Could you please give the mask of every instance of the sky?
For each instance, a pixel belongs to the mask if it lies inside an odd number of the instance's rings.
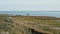
[[[18,15],[22,15],[27,16],[25,15],[30,14],[30,16],[47,16],[58,17],[60,18],[60,12],[56,12],[52,11],[54,12],[50,11],[0,11],[0,14],[7,14]]]
[[[60,11],[60,0],[0,0],[0,11]]]

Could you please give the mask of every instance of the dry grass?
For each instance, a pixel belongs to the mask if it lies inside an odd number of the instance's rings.
[[[45,25],[48,25],[48,27],[43,27],[43,29],[47,31],[53,32],[54,34],[57,34],[58,31],[58,34],[60,33],[59,31],[60,31],[60,30],[57,29],[56,31],[55,29],[44,29],[44,28],[50,28],[51,27],[51,28],[53,27],[53,28],[57,27],[60,28],[60,18],[56,18],[56,17],[41,17],[40,16],[38,17],[38,16],[35,17],[35,16],[13,16],[13,18],[21,21],[26,22],[26,21],[30,23],[33,22],[33,24],[37,24],[40,25],[43,24],[43,26]],[[51,26],[52,26],[52,27]]]

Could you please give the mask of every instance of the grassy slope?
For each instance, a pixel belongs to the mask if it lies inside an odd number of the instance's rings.
[[[41,18],[31,17],[14,17],[14,18],[26,21],[32,21],[38,23],[42,23],[43,24],[56,26],[60,27],[60,20],[56,19],[58,20],[50,19],[52,20],[47,20],[43,18],[39,19]],[[48,19],[49,19],[49,18],[48,17]]]
[[[21,21],[27,21],[31,22],[31,21],[38,24],[50,25],[51,25],[55,27],[56,25],[56,27],[60,27],[60,19],[56,18],[52,18],[44,19],[47,17],[40,18],[42,17],[30,17],[24,16],[26,17],[22,16],[24,17],[18,16],[17,16],[12,17]],[[48,31],[54,32],[54,34],[58,34],[56,33],[60,31],[60,30],[56,30],[50,29],[52,30],[48,29]]]
[[[20,24],[15,23],[13,19],[8,17],[7,15],[0,15],[0,32],[1,34],[4,30],[4,33],[9,32],[7,33],[16,34],[23,34],[21,30],[20,32],[20,26],[17,26]]]

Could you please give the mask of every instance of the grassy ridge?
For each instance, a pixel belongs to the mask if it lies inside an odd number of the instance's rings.
[[[60,27],[60,18],[52,17],[45,17],[35,16],[37,17],[33,16],[14,16],[14,18],[27,21],[32,21],[38,23],[42,23],[43,24],[56,26]]]
[[[44,26],[42,29],[47,31],[52,32],[55,34],[57,34],[58,31],[58,34],[60,34],[60,30],[56,29],[58,30],[52,29],[43,29],[46,28],[50,28],[50,26],[50,24],[53,28],[55,27],[59,27],[60,29],[60,18],[53,17],[49,17],[45,16],[46,17],[42,16],[11,16],[13,18],[9,18],[10,16],[4,15],[0,15],[0,32],[4,31],[5,32],[9,32],[9,34],[29,34],[29,32],[31,34],[31,32],[28,31],[30,30],[27,30],[28,28],[22,25],[20,25],[13,20],[14,19],[16,19],[20,21],[27,22],[30,24],[36,25],[37,26],[41,28],[40,25]],[[49,25],[48,27],[44,27],[46,26],[44,25]]]
[[[14,16],[12,17],[21,21],[28,21],[29,23],[34,22],[34,24],[39,24],[40,25],[41,24],[46,25],[50,25],[50,26],[46,27],[43,28],[43,29],[49,31],[55,33],[53,34],[59,34],[60,32],[60,30],[59,29],[55,30],[56,29],[44,29],[44,28],[51,28],[49,27],[52,26],[52,28],[57,27],[59,27],[60,29],[60,18],[52,17],[45,17],[35,16],[37,17],[33,16]],[[57,32],[58,32],[59,33],[57,33]]]

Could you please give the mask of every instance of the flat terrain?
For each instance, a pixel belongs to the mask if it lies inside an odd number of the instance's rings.
[[[31,28],[37,31],[45,33],[48,33],[49,32],[50,34],[54,33],[52,34],[59,34],[60,32],[60,18],[53,17],[49,17],[45,16],[46,17],[40,16],[12,16],[16,23],[18,23],[24,25],[29,28]],[[47,31],[48,31],[48,32],[47,32]]]
[[[0,34],[4,32],[6,34],[6,33],[11,34],[60,34],[60,18],[53,17],[47,16],[16,16],[4,15],[0,15]]]
[[[50,25],[60,27],[60,18],[50,17],[46,17],[34,16],[13,16],[14,19],[17,19],[24,22],[34,22],[38,24]]]

